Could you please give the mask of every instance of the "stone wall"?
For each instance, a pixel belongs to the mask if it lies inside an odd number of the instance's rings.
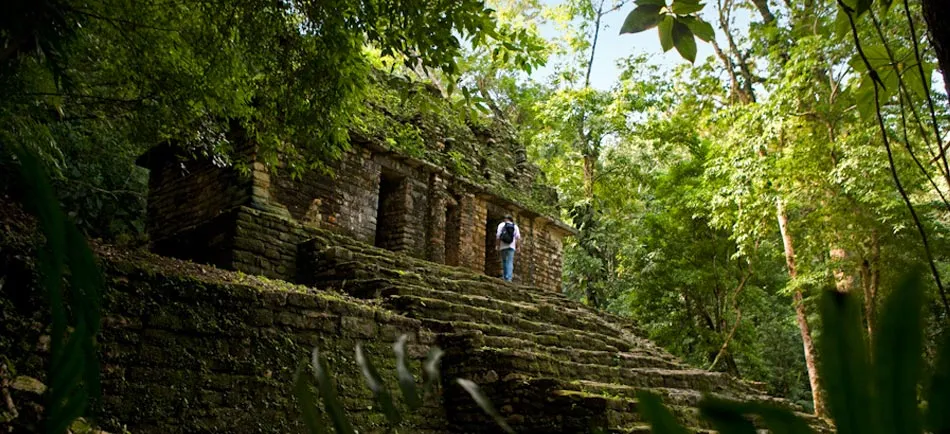
[[[516,260],[515,281],[520,284],[537,285],[553,291],[560,291],[560,279],[535,280],[535,268],[543,267],[560,274],[560,258],[550,258],[558,249],[548,244],[560,242],[560,236],[566,229],[542,225],[534,229],[534,219],[548,220],[490,193],[483,192],[439,168],[368,147],[356,146],[328,169],[332,174],[308,170],[291,178],[286,168],[274,172],[256,160],[252,146],[238,153],[250,161],[248,174],[242,175],[236,168],[219,166],[205,159],[191,161],[184,165],[165,148],[156,148],[139,161],[152,170],[149,201],[149,227],[153,252],[270,277],[294,280],[296,276],[296,244],[307,239],[301,228],[324,229],[392,251],[439,263],[457,265],[495,277],[500,277],[500,263],[494,248],[494,228],[506,212],[517,215],[524,239]],[[278,216],[286,221],[263,228],[247,219],[237,219],[242,206]],[[544,237],[544,255],[535,255],[535,237]]]
[[[410,336],[408,349],[418,376],[420,363],[436,336],[421,327],[420,322],[354,299],[279,282],[258,280],[153,256],[127,258],[123,252],[110,252],[103,263],[108,286],[103,295],[103,328],[99,339],[103,398],[95,419],[111,432],[160,433],[217,432],[246,433],[276,433],[301,432],[298,409],[291,391],[295,369],[316,345],[328,359],[343,405],[358,432],[384,432],[385,422],[354,361],[354,346],[360,342],[390,386],[395,387],[395,364],[391,345],[401,333]],[[17,368],[17,374],[43,378],[49,354],[41,325],[46,323],[35,307],[42,304],[42,296],[32,284],[0,289],[0,325],[23,328],[16,336],[18,350],[0,348]],[[445,433],[448,427],[440,397],[436,396],[418,413],[407,420],[414,433]],[[6,261],[16,260],[9,249],[4,249],[0,269],[8,281],[22,284],[31,279],[28,265],[13,267]]]
[[[146,228],[152,240],[162,242],[184,230],[209,221],[225,211],[248,202],[251,195],[252,180],[250,176],[242,176],[238,171],[209,159],[182,159],[166,147],[157,147],[141,158],[138,162],[150,170]]]
[[[273,201],[287,208],[292,217],[305,225],[332,230],[349,235],[356,239],[370,244],[374,243],[377,224],[377,205],[379,192],[380,164],[372,159],[369,152],[357,150],[346,154],[337,164],[331,166],[332,176],[320,172],[312,171],[296,179],[282,172],[275,176],[269,187],[270,196]]]
[[[536,219],[532,223],[530,272],[533,285],[544,288],[559,288],[562,281],[563,240],[559,231],[547,230],[542,226],[546,223],[539,223]]]

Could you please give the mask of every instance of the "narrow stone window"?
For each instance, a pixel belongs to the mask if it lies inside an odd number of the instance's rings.
[[[460,241],[461,219],[458,207],[453,205],[447,205],[445,213],[445,231],[444,235],[445,257],[445,264],[455,266],[459,266]]]

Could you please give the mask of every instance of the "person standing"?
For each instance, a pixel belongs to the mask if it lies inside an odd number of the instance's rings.
[[[503,279],[508,282],[511,282],[513,278],[513,271],[514,259],[517,243],[521,238],[520,231],[517,225],[514,221],[511,215],[505,215],[503,220],[498,226],[496,232],[496,249],[500,252],[503,274]]]

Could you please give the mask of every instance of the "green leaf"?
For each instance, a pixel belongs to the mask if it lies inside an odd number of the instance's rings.
[[[402,334],[393,346],[396,357],[396,363],[397,375],[400,389],[407,405],[414,410],[420,407],[422,403],[417,390],[415,380],[408,366],[406,349],[407,335]]]
[[[839,7],[837,11],[836,17],[834,23],[834,36],[839,39],[843,39],[849,35],[851,31],[851,24],[847,13],[844,9]]]
[[[836,291],[824,291],[821,302],[821,320],[823,325],[819,351],[821,355],[820,374],[825,387],[828,409],[835,421],[837,432],[841,434],[860,434],[876,432],[876,425],[871,423],[868,417],[868,410],[872,408],[869,386],[871,382],[868,356],[861,324],[860,308],[855,298]]]
[[[918,273],[910,272],[884,302],[879,319],[874,330],[874,364],[877,404],[876,416],[880,427],[880,432],[903,432],[916,433],[921,431],[920,415],[917,405],[917,385],[920,379],[922,360],[922,333],[924,326],[921,316],[921,309],[923,301],[923,292]]]
[[[945,433],[950,432],[950,332],[945,330],[942,338],[934,368],[934,373],[928,384],[926,393],[928,406],[925,419],[927,430],[934,433]]]
[[[514,434],[515,432],[507,423],[505,419],[500,415],[491,402],[483,393],[475,383],[469,380],[458,378],[456,381],[476,402],[483,411],[491,417],[492,417],[498,426],[502,428],[506,433]]]
[[[862,118],[868,119],[875,115],[876,110],[874,84],[872,80],[869,76],[865,75],[860,80],[858,88],[855,91],[855,96],[857,108]]]
[[[314,348],[312,352],[311,361],[311,365],[320,395],[324,402],[324,407],[326,412],[330,417],[336,430],[337,434],[356,434],[346,415],[336,391],[336,387],[332,380],[332,376],[324,358],[320,354],[318,349]]]
[[[301,412],[301,415],[308,434],[324,434],[326,431],[324,424],[320,419],[317,409],[317,399],[312,388],[311,381],[312,377],[309,370],[307,370],[307,362],[305,357],[298,365],[297,369],[294,375],[294,393]]]
[[[637,0],[636,3],[639,6],[649,6],[647,5],[654,6],[664,7],[667,5],[665,0]]]
[[[439,347],[432,347],[430,350],[426,360],[423,365],[423,373],[424,377],[423,384],[423,392],[425,396],[428,396],[438,384],[440,378],[439,365],[444,352]]]
[[[642,5],[630,12],[626,18],[620,30],[620,34],[636,33],[644,31],[654,27],[659,23],[661,16],[659,13],[661,6],[653,5]]]
[[[672,35],[674,20],[672,16],[666,15],[657,25],[661,46],[664,52],[666,52],[673,48],[673,33]]]
[[[911,53],[905,61],[898,60],[897,66],[904,82],[907,87],[908,92],[922,99],[926,99],[930,87],[933,65],[923,59],[923,77],[922,77],[915,58]]]
[[[646,421],[650,423],[653,434],[687,434],[687,431],[681,426],[673,415],[662,403],[658,396],[650,392],[642,391],[637,391],[638,410]]]
[[[703,41],[710,42],[715,39],[715,32],[713,26],[709,23],[697,17],[690,16],[688,17],[681,17],[677,20],[684,23],[695,36]]]
[[[700,404],[700,412],[704,419],[710,421],[715,429],[722,433],[737,434],[755,434],[756,430],[751,421],[743,417],[743,410],[740,404],[727,401],[720,399],[706,397]]]
[[[697,50],[695,40],[692,33],[686,25],[678,20],[674,22],[672,33],[673,42],[680,55],[692,63],[695,61]]]
[[[695,13],[701,11],[705,5],[701,3],[697,2],[688,1],[680,0],[674,0],[671,6],[671,9],[673,13],[681,15],[685,15]]]
[[[361,371],[368,386],[373,393],[376,400],[380,405],[381,410],[391,424],[396,425],[402,421],[401,416],[394,406],[392,398],[381,377],[369,358],[363,352],[361,344],[357,343],[356,348],[356,361]]]
[[[873,0],[842,0],[845,5],[852,10],[852,12],[855,18],[860,17],[863,13],[868,11],[871,5]]]
[[[754,402],[738,402],[706,397],[700,403],[700,408],[703,414],[710,414],[710,418],[721,418],[720,414],[727,414],[728,418],[734,419],[740,415],[755,416],[761,419],[773,434],[813,434],[812,430],[805,421],[787,409],[772,405]],[[748,432],[749,426],[746,419],[729,421],[721,420],[717,428],[725,430],[723,432],[733,433]],[[734,424],[730,429],[724,426]]]

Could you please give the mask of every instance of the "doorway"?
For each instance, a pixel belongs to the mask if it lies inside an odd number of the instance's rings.
[[[486,275],[493,277],[502,277],[502,270],[499,252],[496,249],[496,236],[497,226],[503,221],[504,213],[503,211],[490,206],[488,210],[485,226],[485,262],[484,271]]]
[[[461,226],[461,217],[457,205],[450,204],[446,206],[445,217],[445,226],[444,241],[445,255],[444,259],[446,265],[454,266],[458,266],[459,262]]]
[[[402,223],[405,213],[404,199],[400,193],[402,185],[402,179],[382,174],[380,180],[377,208],[376,229],[374,244],[378,247],[395,251],[400,247]]]

